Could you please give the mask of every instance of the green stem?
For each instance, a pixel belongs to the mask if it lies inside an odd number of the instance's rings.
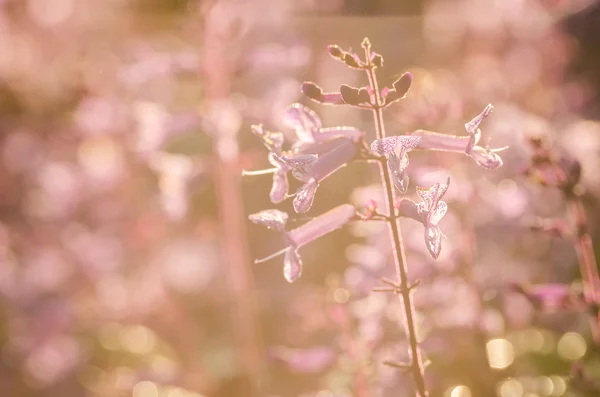
[[[391,239],[393,255],[400,292],[399,297],[403,306],[404,322],[405,331],[408,337],[410,345],[411,367],[411,373],[420,397],[425,397],[429,395],[425,386],[423,361],[417,341],[415,319],[415,309],[412,301],[412,297],[408,282],[405,254],[401,234],[398,217],[394,208],[395,198],[395,191],[387,165],[387,161],[380,161],[379,166],[383,187],[386,193],[386,203],[389,213],[388,227]],[[370,50],[365,47],[366,60],[369,64],[366,69],[370,86],[374,93],[375,101],[373,112],[377,139],[385,139],[385,129],[383,118],[382,98],[381,98],[375,72],[375,66],[370,63]]]

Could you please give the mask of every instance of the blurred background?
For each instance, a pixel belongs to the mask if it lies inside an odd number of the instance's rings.
[[[300,82],[310,80],[333,92],[342,84],[365,85],[364,75],[330,59],[325,48],[331,43],[357,50],[365,35],[386,61],[379,73],[381,85],[389,85],[405,70],[415,76],[410,94],[385,114],[388,134],[400,134],[420,128],[464,136],[464,124],[492,102],[497,109],[483,126],[483,143],[495,147],[509,145],[502,168],[487,172],[462,155],[417,153],[411,156],[411,189],[452,177],[447,197],[450,209],[441,224],[446,237],[439,261],[430,260],[422,240],[422,226],[408,220],[403,226],[411,279],[423,280],[416,294],[420,340],[430,364],[426,377],[433,397],[537,397],[586,395],[567,388],[573,362],[581,362],[592,377],[600,378],[600,362],[585,315],[572,311],[546,313],[506,287],[513,282],[580,284],[577,261],[572,243],[528,230],[532,217],[564,217],[565,206],[560,192],[525,181],[520,172],[530,161],[526,138],[539,135],[582,164],[582,195],[597,253],[600,234],[600,4],[584,0],[0,0],[0,397],[104,396],[162,397],[297,396],[339,397],[412,396],[412,379],[380,362],[407,356],[398,300],[371,291],[380,277],[393,275],[385,226],[361,222],[323,238],[303,249],[304,276],[291,286],[282,278],[282,258],[255,265],[252,259],[268,255],[282,246],[277,234],[247,222],[247,215],[271,207],[293,213],[289,200],[276,207],[269,202],[270,176],[241,178],[241,170],[269,167],[263,146],[250,131],[250,124],[263,123],[271,130],[285,130],[281,117],[286,106],[299,100],[321,115],[324,126],[351,125],[364,129],[368,143],[374,138],[371,114],[344,107],[321,107],[301,97]],[[310,217],[348,201],[360,207],[379,196],[376,166],[358,162],[342,169],[321,184]]]

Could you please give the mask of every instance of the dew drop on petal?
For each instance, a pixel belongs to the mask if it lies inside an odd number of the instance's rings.
[[[285,278],[288,282],[292,283],[299,279],[302,273],[303,265],[300,257],[297,251],[291,248],[286,251],[284,260],[284,264],[283,273]]]

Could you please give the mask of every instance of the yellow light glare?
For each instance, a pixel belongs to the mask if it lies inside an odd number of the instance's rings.
[[[133,389],[133,394],[132,392],[133,397],[158,397],[158,387],[153,382],[145,381],[141,381],[136,384]]]
[[[580,334],[573,332],[566,332],[560,339],[558,343],[557,348],[558,353],[564,360],[573,361],[577,360],[584,356],[587,349],[587,345],[585,340]]]
[[[512,344],[508,340],[504,339],[493,339],[488,341],[486,345],[486,351],[489,364],[491,368],[502,369],[507,367],[513,363],[514,357],[514,349]]]
[[[343,288],[339,288],[334,291],[333,297],[334,299],[337,303],[345,303],[349,300],[350,296],[350,295],[349,291]]]
[[[556,375],[552,375],[554,376],[550,376],[550,378],[553,384],[553,390],[551,395],[556,397],[560,396],[564,394],[566,390],[566,384],[565,380],[561,377]]]
[[[500,393],[499,393],[501,397],[522,397],[524,391],[523,387],[521,383],[515,379],[508,379],[501,385],[500,389]]]
[[[472,395],[470,390],[467,386],[463,385],[458,385],[452,389],[451,394],[450,392],[450,397],[471,397]]]

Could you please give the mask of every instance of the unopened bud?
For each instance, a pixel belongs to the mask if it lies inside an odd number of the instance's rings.
[[[324,100],[323,89],[316,84],[312,82],[305,82],[302,84],[301,91],[302,93],[309,98],[314,100],[318,102],[323,102]]]
[[[329,55],[336,59],[341,60],[343,60],[344,56],[347,53],[338,46],[336,45],[329,45],[328,47],[328,51]]]

